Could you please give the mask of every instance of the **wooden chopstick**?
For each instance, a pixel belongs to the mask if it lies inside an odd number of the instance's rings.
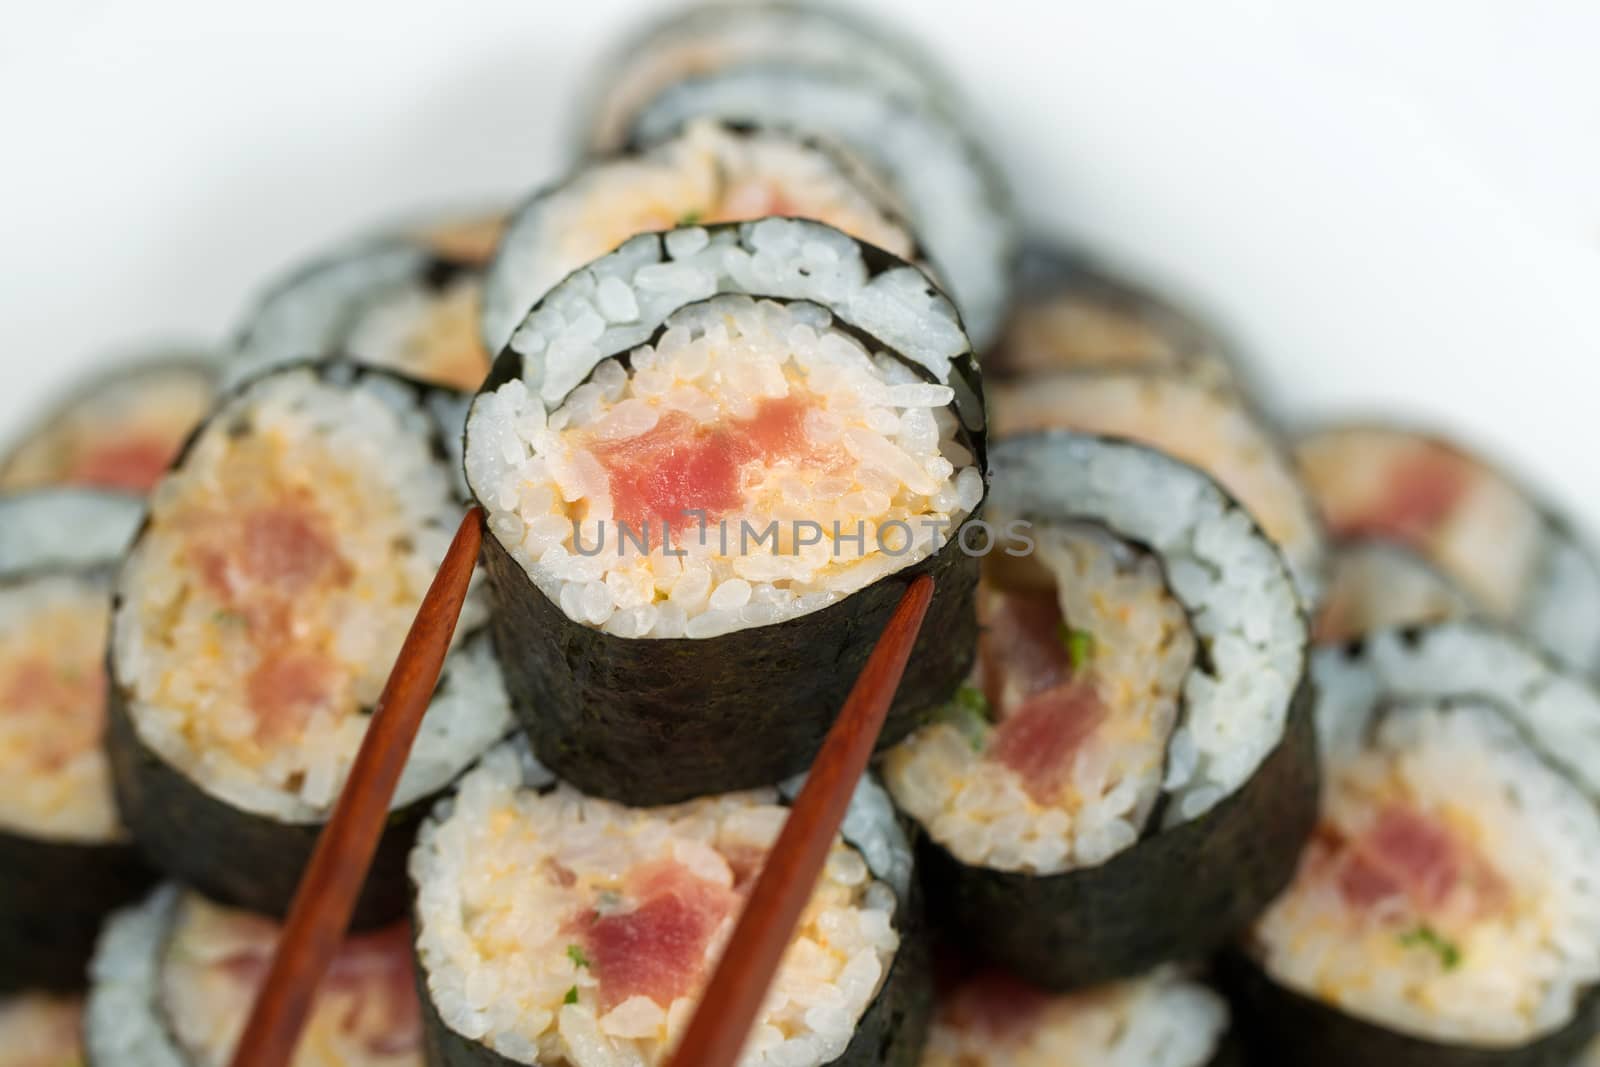
[[[438,572],[422,602],[377,705],[347,781],[299,885],[269,971],[231,1062],[231,1067],[285,1067],[291,1060],[320,982],[341,945],[388,816],[390,804],[447,655],[481,547],[483,514],[474,507],[462,522]]]
[[[933,594],[933,579],[923,575],[904,594],[823,745],[754,886],[728,944],[669,1067],[734,1067],[804,909],[812,894],[851,799],[875,746]]]

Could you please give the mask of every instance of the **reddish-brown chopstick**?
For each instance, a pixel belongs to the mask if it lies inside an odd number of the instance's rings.
[[[903,597],[832,727],[744,908],[727,947],[669,1067],[731,1067],[736,1063],[804,908],[812,894],[833,841],[880,734],[933,593],[933,580],[925,575],[914,582]]]
[[[232,1067],[287,1067],[297,1044],[318,985],[341,944],[385,824],[393,794],[440,675],[480,551],[483,513],[475,507],[464,519],[420,607],[381,696],[345,786],[301,880],[271,966],[232,1061]]]

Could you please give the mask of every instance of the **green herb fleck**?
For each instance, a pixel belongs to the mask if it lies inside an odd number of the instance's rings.
[[[213,623],[221,625],[237,626],[246,624],[247,620],[243,613],[227,610],[217,610],[212,617]]]
[[[680,216],[677,225],[681,227],[693,226],[698,224],[704,216],[703,210],[693,209]]]
[[[1064,621],[1057,624],[1057,639],[1067,651],[1071,670],[1075,673],[1080,672],[1093,657],[1095,649],[1095,637],[1090,631],[1073,629]]]
[[[986,746],[990,723],[990,711],[989,702],[981,690],[973,686],[965,685],[959,688],[954,699],[948,707],[945,717],[963,736],[975,750],[981,752]]]
[[[568,990],[563,999],[563,1003],[567,1005],[574,1005],[578,1003],[579,999],[579,992],[577,986],[574,985]]]
[[[1402,946],[1408,948],[1426,948],[1436,953],[1446,971],[1452,971],[1461,964],[1461,953],[1459,947],[1441,936],[1426,923],[1400,936],[1399,941]]]
[[[576,966],[585,968],[589,967],[590,962],[586,955],[580,946],[573,944],[567,947],[567,954],[572,961]]]

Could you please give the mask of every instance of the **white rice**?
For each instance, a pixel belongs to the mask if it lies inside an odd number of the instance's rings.
[[[91,966],[85,1030],[91,1063],[116,1067],[222,1067],[228,1063],[277,940],[277,924],[245,912],[224,908],[168,882],[139,904],[114,914],[103,929]],[[394,983],[386,968],[406,965],[388,955],[406,935],[394,929],[377,934],[352,935],[352,941],[387,944],[382,958],[371,950],[343,950],[319,989],[291,1067],[423,1067],[421,1022],[409,982]]]
[[[446,1027],[514,1061],[551,1067],[611,1067],[661,1064],[692,1015],[696,996],[736,919],[737,907],[725,912],[699,959],[694,988],[664,1004],[637,991],[619,1003],[605,1005],[603,959],[590,960],[568,919],[598,921],[629,914],[630,872],[667,865],[717,895],[737,894],[733,864],[754,864],[779,834],[786,814],[773,791],[731,794],[663,808],[633,809],[587,797],[552,781],[518,742],[492,752],[423,826],[410,865],[417,892],[417,943],[428,994]],[[893,962],[900,938],[894,927],[896,895],[855,848],[837,842],[739,1064],[801,1067],[830,1063],[844,1051]],[[896,854],[909,855],[902,837]]]
[[[1035,430],[1061,429],[1127,438],[1149,445],[1208,473],[1246,508],[1260,528],[1282,548],[1307,611],[1315,611],[1322,595],[1327,553],[1320,522],[1290,459],[1279,446],[1271,430],[1236,397],[1169,376],[1123,371],[1088,374],[1060,374],[1037,380],[991,384],[987,390],[994,437],[1002,438]]]
[[[1305,668],[1306,628],[1282,555],[1252,524],[1249,515],[1200,472],[1138,445],[1055,432],[1010,440],[991,451],[994,488],[990,502],[997,513],[1044,521],[1076,519],[1101,523],[1117,536],[1145,546],[1162,561],[1171,592],[1189,615],[1194,637],[1207,654],[1205,665],[1190,671],[1183,683],[1183,716],[1170,741],[1164,792],[1170,796],[1162,824],[1169,827],[1197,819],[1248,780],[1284,736],[1290,704]]]
[[[674,84],[641,109],[634,126],[634,138],[645,145],[665,139],[695,118],[713,116],[723,120],[806,131],[837,141],[871,165],[904,208],[939,277],[947,284],[975,344],[982,350],[996,337],[1008,299],[1010,270],[1016,236],[1003,179],[951,119],[926,103],[891,93],[869,76],[830,68],[776,66],[735,68]]]
[[[815,218],[906,260],[914,255],[914,240],[901,222],[892,218],[837,155],[779,131],[740,132],[707,119],[691,122],[680,134],[644,152],[591,163],[564,182],[535,196],[518,211],[485,280],[483,335],[491,352],[499,353],[526,314],[544,294],[574,270],[609,253],[637,234],[671,229],[687,221],[701,225],[777,214]]]
[[[1336,748],[1327,763],[1322,833],[1304,860],[1295,882],[1257,924],[1252,942],[1270,976],[1287,986],[1388,1029],[1435,1041],[1489,1048],[1518,1048],[1573,1021],[1581,993],[1600,978],[1600,817],[1592,796],[1555,771],[1525,743],[1513,725],[1487,702],[1465,699],[1456,703],[1398,704],[1371,723],[1368,745]],[[1362,909],[1346,901],[1339,848],[1320,843],[1334,827],[1340,839],[1357,840],[1397,805],[1443,827],[1475,859],[1461,861],[1460,871],[1488,870],[1463,876],[1440,902],[1425,904],[1410,895],[1389,895]]]
[[[0,584],[0,779],[7,783],[0,793],[0,828],[32,838],[54,841],[111,842],[125,837],[113,798],[109,762],[100,741],[105,720],[105,642],[110,609],[109,581],[104,577],[45,574]]]
[[[829,6],[787,3],[705,2],[689,5],[626,39],[597,67],[599,86],[589,92],[592,99],[583,126],[590,148],[603,153],[623,146],[636,113],[659,93],[677,81],[727,67],[780,62],[827,68],[847,66],[902,96],[950,104],[955,92],[927,57],[910,47],[899,30],[869,25],[851,13]]]
[[[438,431],[413,390],[395,379],[332,365],[321,373],[300,367],[260,379],[231,399],[199,437],[184,466],[166,479],[151,498],[151,524],[130,555],[119,582],[122,603],[113,621],[114,678],[128,696],[128,712],[141,742],[210,793],[240,809],[289,821],[317,821],[329,812],[365,734],[368,716],[456,525],[460,507],[451,471],[435,452]],[[510,710],[497,665],[485,639],[469,639],[487,616],[484,596],[474,589],[458,627],[458,638],[395,799],[401,805],[439,789],[509,728]],[[320,567],[309,588],[294,593],[272,592],[283,577],[264,584],[241,569],[233,547],[287,507],[287,514],[321,531]],[[268,711],[252,702],[251,679],[261,669],[269,697],[279,692],[274,667],[313,653],[320,684],[290,737],[262,734]],[[196,562],[196,553],[222,552],[225,594]],[[275,636],[286,619],[293,637],[281,648]]]
[[[1012,994],[1029,997],[1029,1019],[1010,1022],[995,1034],[980,1017],[963,1018],[960,990],[940,1004],[920,1067],[1206,1067],[1219,1049],[1229,1025],[1229,1009],[1221,997],[1206,987],[1185,977],[1176,968],[1166,967],[1142,978],[1079,992],[1053,995],[1025,990]]]
[[[1526,490],[1476,456],[1446,441],[1416,431],[1352,424],[1311,433],[1301,438],[1297,453],[1304,477],[1334,534],[1380,525],[1367,536],[1393,536],[1424,555],[1498,618],[1516,625],[1572,668],[1594,673],[1600,670],[1600,556]],[[1429,488],[1440,500],[1396,530],[1386,508],[1425,501]]]
[[[1476,608],[1465,592],[1428,562],[1400,544],[1363,540],[1338,544],[1331,553],[1328,587],[1314,628],[1318,643],[1340,642],[1386,627],[1424,624],[1476,614]]]
[[[965,724],[943,721],[925,727],[885,756],[884,777],[898,804],[963,864],[1044,875],[1099,864],[1136,843],[1161,792],[1170,738],[1178,718],[1178,696],[1193,662],[1195,645],[1183,610],[1168,592],[1157,561],[1091,526],[1033,526],[1036,555],[1052,575],[1064,626],[1088,635],[1093,650],[1083,670],[1108,716],[1073,754],[1061,791],[1048,803],[1030,794],[1022,774],[988,756],[996,723]],[[1012,708],[1004,705],[990,711],[1000,723]],[[994,691],[996,681],[980,679],[979,690]],[[991,518],[991,524],[1005,527],[1004,519]],[[1001,703],[1022,704],[1020,696]]]
[[[207,355],[163,355],[137,357],[133,365],[97,373],[58,404],[7,452],[0,452],[0,491],[63,485],[87,486],[142,493],[210,408],[215,397],[217,372]]]

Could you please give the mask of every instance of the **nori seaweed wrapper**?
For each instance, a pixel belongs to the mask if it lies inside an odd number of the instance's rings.
[[[976,652],[978,559],[961,549],[959,526],[939,552],[823,608],[785,621],[703,638],[621,638],[573,620],[538,587],[491,530],[483,550],[496,605],[491,624],[515,711],[541,762],[585,793],[632,805],[668,804],[704,795],[773,784],[807,768],[909,582],[926,573],[935,579],[935,593],[881,737],[880,749],[901,741],[954,693],[968,673]],[[987,470],[981,376],[969,349],[953,358],[945,383],[954,389],[960,441],[980,471]],[[819,298],[833,316],[834,327],[855,336],[871,351],[887,351],[928,381],[936,380],[929,370]],[[480,398],[525,375],[525,357],[513,336],[479,393]],[[883,250],[855,242],[870,277],[912,268]],[[749,223],[705,227],[715,240],[749,232]],[[640,331],[641,344],[666,332],[663,322]],[[749,295],[781,303],[810,302],[804,296]],[[631,252],[638,241],[662,241],[662,235],[648,235],[623,246]],[[674,544],[696,535],[691,523],[688,533],[673,531]],[[619,353],[602,354],[625,361],[632,342]],[[982,503],[962,523],[982,517]],[[929,297],[943,301],[929,282]],[[702,301],[688,298],[676,310]]]
[[[241,810],[208,792],[143,742],[129,712],[129,694],[118,684],[113,651],[110,657],[107,744],[118,807],[141,852],[157,867],[217,901],[279,918],[286,915],[325,821],[291,822]],[[418,825],[433,803],[448,789],[447,785],[391,811],[351,921],[354,928],[367,929],[390,922],[407,912],[406,858]],[[385,370],[358,366],[342,360],[271,367],[260,378],[307,368],[324,380],[351,387],[370,377],[406,386],[437,421],[459,412],[461,395],[450,389],[419,382]],[[454,467],[457,454],[442,432],[433,443],[440,461]],[[195,432],[173,469],[181,469],[187,454],[218,414]],[[247,392],[257,377],[237,385],[215,410],[220,413],[233,396]],[[485,639],[481,630],[458,638],[457,651],[470,641]],[[147,518],[134,543],[142,539],[150,524]],[[439,691],[449,685],[448,666]]]
[[[1249,780],[1200,818],[1156,832],[1101,865],[1045,876],[966,866],[923,833],[921,857],[936,921],[947,924],[970,950],[1049,988],[1069,989],[1135,976],[1169,960],[1199,959],[1219,949],[1243,931],[1292,880],[1302,847],[1316,823],[1320,779],[1309,681],[1302,681],[1278,744]]]
[[[1511,1048],[1490,1048],[1447,1044],[1402,1034],[1346,1014],[1333,1007],[1277,984],[1241,951],[1229,951],[1219,963],[1219,975],[1234,1004],[1235,1025],[1253,1064],[1293,1064],[1297,1067],[1348,1067],[1353,1064],[1370,1064],[1385,1067],[1570,1067],[1593,1038],[1600,1001],[1600,985],[1585,990],[1570,1023],[1527,1045]]]
[[[0,830],[0,994],[34,987],[67,992],[84,986],[87,966],[105,914],[137,899],[154,880],[129,842],[83,843],[32,838]]]

